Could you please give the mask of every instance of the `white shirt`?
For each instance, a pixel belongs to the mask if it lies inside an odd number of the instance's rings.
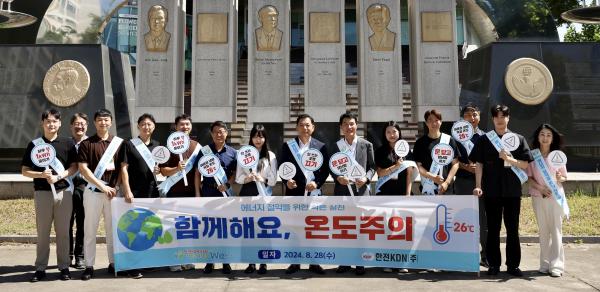
[[[348,153],[350,156],[355,158],[356,149],[358,138],[359,137],[355,135],[355,136],[351,144],[348,144],[347,140],[344,138],[340,139],[340,141],[343,141],[343,145],[347,146],[346,147],[346,149],[340,149],[340,151],[348,151]]]
[[[276,185],[277,179],[277,172],[278,166],[276,157],[273,152],[268,151],[269,158],[263,158],[259,160],[257,168],[255,172],[267,180],[266,183],[267,185],[272,187]],[[247,177],[251,170],[242,168],[238,162],[236,169],[236,177],[235,181],[239,184],[244,184]]]

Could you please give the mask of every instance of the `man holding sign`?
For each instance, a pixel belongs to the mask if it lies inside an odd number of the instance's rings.
[[[487,133],[479,139],[468,159],[477,163],[476,172],[476,185],[472,193],[479,197],[483,196],[487,218],[488,232],[486,253],[489,266],[488,275],[497,275],[501,264],[500,241],[501,224],[503,217],[507,235],[506,244],[506,257],[507,273],[520,278],[523,274],[519,268],[521,256],[518,230],[522,189],[521,185],[527,180],[526,170],[529,162],[533,160],[527,143],[523,136],[510,132],[508,126],[510,111],[507,106],[498,104],[491,108],[491,114],[493,118],[494,130]]]
[[[114,274],[113,242],[111,212],[111,199],[116,196],[116,186],[119,172],[115,167],[118,151],[121,146],[123,139],[108,133],[113,121],[111,112],[105,109],[99,109],[94,116],[94,123],[96,130],[96,134],[86,139],[80,143],[78,154],[79,171],[88,183],[83,195],[84,199],[85,218],[84,223],[84,255],[86,267],[82,276],[82,280],[88,280],[93,277],[96,249],[96,237],[101,216],[104,216],[107,250],[109,261],[108,274]]]
[[[218,158],[220,166],[215,168],[216,173],[211,176],[203,176],[201,197],[215,197],[232,196],[234,195],[231,189],[231,183],[233,183],[235,176],[235,172],[237,165],[237,151],[233,148],[226,144],[228,133],[227,125],[221,121],[216,121],[211,124],[211,137],[213,142],[203,147],[198,159],[199,160],[206,155],[213,155]],[[214,263],[207,263],[203,272],[207,274],[212,273],[214,267]],[[228,263],[224,263],[222,272],[225,274],[231,274],[231,267]]]
[[[312,137],[315,127],[313,118],[307,114],[300,114],[296,121],[296,129],[298,136],[283,145],[281,160],[282,164],[286,162],[292,163],[297,170],[295,176],[291,179],[282,181],[285,185],[285,196],[321,195],[321,187],[325,182],[329,174],[327,167],[322,165],[324,161],[329,161],[326,145],[322,142]],[[287,268],[286,273],[291,274],[300,270],[300,264],[292,264]],[[320,265],[310,265],[309,270],[319,274],[324,274],[325,272]],[[320,165],[316,161],[319,155],[314,152],[303,164],[303,157],[305,153],[310,151],[315,152],[320,152]],[[311,169],[307,171],[307,167]]]
[[[354,113],[346,112],[340,116],[339,121],[340,130],[343,134],[343,138],[336,143],[335,151],[347,154],[350,158],[351,165],[345,175],[337,175],[333,170],[331,174],[335,182],[334,193],[335,196],[347,196],[351,195],[360,196],[368,196],[371,194],[370,183],[375,171],[374,152],[372,143],[356,135],[358,118]],[[364,275],[366,271],[364,266],[357,266],[355,271],[356,275]],[[343,273],[350,270],[350,266],[339,266],[336,271],[338,273]]]
[[[72,208],[72,187],[65,178],[74,174],[77,168],[75,161],[76,157],[76,151],[73,142],[68,138],[57,136],[61,125],[60,114],[55,108],[42,112],[41,123],[43,130],[43,136],[32,141],[28,145],[22,160],[22,175],[33,179],[34,185],[34,199],[37,235],[37,243],[35,267],[36,271],[30,282],[36,282],[42,280],[46,277],[45,269],[47,268],[50,248],[50,233],[53,222],[56,235],[57,262],[61,280],[70,280],[69,265],[70,261],[69,254],[69,231]],[[43,149],[39,149],[42,145],[51,145]],[[56,195],[52,191],[53,185]],[[37,165],[50,165],[43,167]],[[33,153],[34,148],[38,149]]]

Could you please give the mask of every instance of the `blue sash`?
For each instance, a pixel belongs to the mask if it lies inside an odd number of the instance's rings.
[[[215,175],[214,178],[217,184],[220,185],[227,183],[228,179],[226,174],[222,166],[221,166]],[[212,150],[211,150],[209,145],[204,145],[206,146],[202,147],[202,151],[203,155],[208,155],[213,154]],[[230,197],[234,195],[230,186],[223,194],[224,197]]]
[[[379,178],[376,184],[376,193],[380,192],[380,188],[388,181],[393,178],[396,177],[403,171],[409,167],[413,167],[418,170],[418,168],[415,162],[410,160],[406,160],[401,163],[400,168],[399,168],[393,172],[385,176]],[[417,170],[412,173],[411,181],[413,181],[417,178],[419,174]]]
[[[200,151],[201,146],[198,142],[192,154],[188,159],[184,168],[184,172],[178,171],[173,175],[169,177],[158,186],[159,193],[161,197],[165,197],[169,190],[179,181],[183,178],[185,171],[185,175],[193,169],[194,163]]]
[[[533,156],[535,165],[536,165],[540,172],[546,185],[549,187],[556,201],[562,209],[564,214],[568,219],[570,212],[565,195],[564,190],[559,188],[557,183],[552,179],[553,175],[550,174],[549,168],[539,149],[535,149],[531,151]]]
[[[102,181],[101,178],[105,171],[109,163],[113,158],[114,155],[118,149],[123,140],[121,137],[114,136],[111,142],[103,155],[100,160],[93,174],[98,180]],[[94,187],[92,183],[88,182],[87,186],[91,191]],[[115,170],[117,170],[117,166],[115,164]],[[95,187],[99,189],[98,186]]]
[[[152,173],[154,173],[154,168],[156,164],[152,156],[152,154],[148,148],[143,142],[141,139],[137,138],[132,138],[131,141],[135,148],[144,160],[146,164]]]
[[[63,165],[60,161],[60,160],[56,158],[51,162],[50,167],[51,167],[59,174],[64,172],[65,170],[64,166]],[[71,177],[65,177],[64,179],[67,181],[68,185],[67,190],[72,193],[74,189],[74,185]],[[32,141],[35,147],[46,142],[40,137]]]
[[[286,142],[297,164],[300,168],[304,175],[307,183],[314,181],[315,178],[314,173],[305,169],[302,164],[302,156],[299,145],[298,144],[295,140],[296,139],[291,139]],[[311,196],[318,196],[322,193],[320,189],[316,189],[311,192]]]
[[[486,135],[498,153],[500,153],[503,148],[502,144],[500,139],[494,130],[487,132]],[[511,165],[511,169],[515,174],[518,178],[520,180],[521,184],[525,183],[528,179],[528,177],[526,173],[521,169],[515,166]]]

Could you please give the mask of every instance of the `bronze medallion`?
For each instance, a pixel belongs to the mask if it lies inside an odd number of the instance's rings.
[[[537,60],[530,58],[519,58],[508,65],[505,76],[505,85],[510,95],[518,101],[527,105],[537,105],[545,101],[550,95],[553,89],[553,79],[551,73],[545,65]]]
[[[43,83],[43,87],[44,93],[48,100],[53,104],[60,107],[68,107],[74,105],[85,97],[90,85],[90,76],[85,66],[78,62],[73,60],[63,60],[53,65],[46,73]]]

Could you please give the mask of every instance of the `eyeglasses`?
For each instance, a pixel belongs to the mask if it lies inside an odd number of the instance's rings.
[[[83,127],[87,126],[87,123],[83,122],[76,122],[71,125],[78,127]]]

